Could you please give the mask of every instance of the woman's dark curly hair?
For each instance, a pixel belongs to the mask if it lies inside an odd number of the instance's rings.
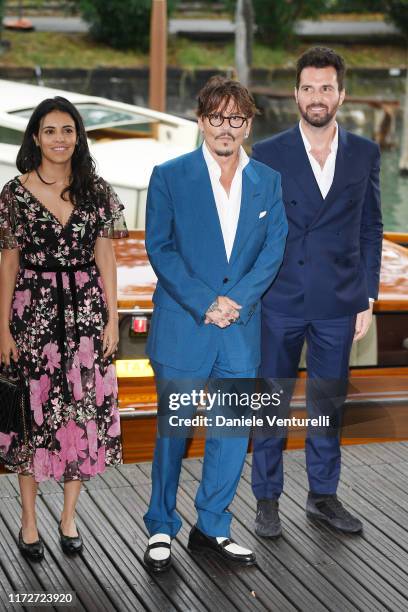
[[[64,97],[57,96],[43,100],[33,111],[24,134],[23,141],[17,156],[16,164],[19,171],[24,174],[34,170],[38,174],[40,179],[44,182],[38,171],[42,158],[40,148],[35,144],[34,135],[38,137],[41,121],[49,112],[58,111],[69,114],[75,123],[77,138],[77,143],[71,159],[71,176],[69,186],[65,187],[61,193],[61,198],[66,199],[65,194],[77,205],[82,199],[96,194],[97,177],[95,163],[89,150],[85,128],[81,115],[74,105]]]

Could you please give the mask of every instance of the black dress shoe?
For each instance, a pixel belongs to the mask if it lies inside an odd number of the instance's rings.
[[[149,544],[145,552],[144,557],[144,562],[147,568],[154,573],[158,573],[166,571],[169,569],[172,563],[171,550],[171,544],[166,541],[156,541],[155,543]],[[168,548],[170,552],[168,556],[164,559],[158,560],[151,557],[150,551],[156,548]]]
[[[36,541],[28,544],[24,542],[22,534],[22,529],[20,529],[18,541],[18,546],[23,556],[32,561],[41,561],[44,557],[44,546],[41,537]]]
[[[336,495],[320,495],[309,493],[307,498],[306,513],[307,517],[312,520],[322,521],[344,533],[356,534],[361,532],[363,528],[362,522],[343,507],[342,503],[338,499]]]
[[[242,554],[238,554],[227,550],[227,546],[235,543],[233,539],[227,538],[220,543],[217,542],[217,538],[208,536],[201,531],[195,526],[193,526],[190,532],[188,544],[189,550],[194,553],[199,553],[214,552],[221,556],[224,559],[245,565],[253,565],[256,561],[255,553],[251,552]]]
[[[78,530],[78,535],[73,537],[64,535],[61,528],[61,523],[60,521],[58,528],[60,540],[61,547],[64,553],[70,555],[78,553],[82,551],[83,546],[83,542]]]
[[[257,501],[257,510],[255,522],[255,533],[262,537],[276,538],[282,535],[282,529],[279,514],[279,504],[278,500],[262,499]]]

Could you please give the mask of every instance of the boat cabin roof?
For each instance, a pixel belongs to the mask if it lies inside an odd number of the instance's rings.
[[[78,107],[83,117],[87,131],[105,128],[109,126],[125,127],[132,124],[140,127],[143,123],[165,122],[170,125],[191,126],[191,122],[185,119],[159,112],[143,107],[136,106],[105,98],[94,96],[90,96],[73,92],[34,85],[9,81],[0,79],[0,115],[4,113],[16,119],[12,127],[20,125],[24,131],[28,119],[36,106],[45,99],[57,96],[63,96]],[[0,119],[0,124],[4,125],[4,115]]]

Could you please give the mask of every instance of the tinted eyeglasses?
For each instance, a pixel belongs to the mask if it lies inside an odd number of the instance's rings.
[[[214,113],[206,115],[210,124],[214,127],[218,127],[222,126],[225,120],[227,120],[231,128],[241,128],[243,124],[247,121],[247,118],[239,115],[235,115],[225,116],[219,113]]]

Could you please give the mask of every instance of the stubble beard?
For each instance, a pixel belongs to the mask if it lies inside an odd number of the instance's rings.
[[[325,114],[320,116],[314,115],[312,111],[308,111],[309,106],[304,109],[298,104],[299,111],[303,119],[310,125],[317,128],[326,126],[331,123],[331,122],[335,116],[338,109],[338,104],[333,108],[331,112],[327,109]]]

